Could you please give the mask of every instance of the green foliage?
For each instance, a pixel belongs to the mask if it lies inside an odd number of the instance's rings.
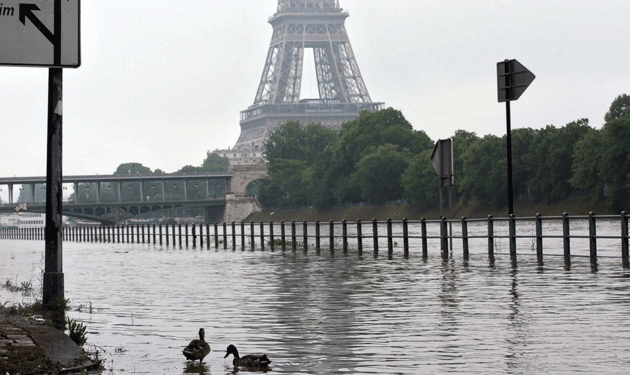
[[[612,102],[608,112],[605,114],[605,118],[606,123],[610,122],[617,119],[630,115],[630,96],[626,94],[620,95]]]
[[[430,159],[433,150],[426,150],[414,156],[407,169],[404,172],[401,178],[401,184],[404,190],[404,196],[411,204],[422,207],[427,207],[436,204],[439,199],[439,178],[435,171]],[[454,169],[457,171],[457,164]]]
[[[462,156],[464,173],[460,180],[460,189],[463,193],[462,199],[464,203],[473,200],[477,200],[485,202],[497,209],[507,203],[507,162],[505,138],[489,135],[474,141]]]
[[[529,182],[528,186],[534,198],[540,200],[545,200],[549,203],[569,197],[576,192],[569,182],[572,170],[574,146],[590,129],[587,119],[581,119],[558,129],[552,126],[536,131],[530,147],[527,163],[530,169]]]
[[[77,346],[82,347],[87,341],[87,336],[86,331],[87,327],[82,323],[74,320],[70,318],[67,318],[67,327],[69,334],[69,336]]]
[[[602,160],[599,175],[605,184],[605,195],[604,200],[607,206],[615,212],[626,211],[630,210],[630,186],[629,182],[630,174],[630,150],[628,146],[630,143],[630,116],[627,115],[622,117],[614,119],[606,123],[602,129],[603,135],[602,147],[600,150]]]
[[[226,172],[230,165],[229,159],[226,157],[222,157],[215,153],[207,151],[207,155],[202,164],[201,169],[205,172],[210,172],[210,173],[214,172],[218,173],[222,172]]]
[[[401,185],[401,177],[403,173],[409,165],[410,157],[407,153],[399,151],[399,147],[392,144],[386,144],[366,155],[357,163],[356,172],[352,175],[352,179],[361,190],[361,198],[365,201],[372,203],[381,204],[387,201],[400,200],[403,194],[403,189]]]
[[[136,174],[143,175],[149,175],[153,173],[150,168],[146,167],[139,163],[132,162],[130,163],[126,163],[120,164],[114,173],[114,175]]]
[[[572,175],[569,182],[572,187],[579,190],[589,192],[591,197],[604,202],[611,211],[618,212],[630,209],[630,161],[630,152],[627,145],[630,144],[630,96],[624,94],[617,97],[612,103],[605,117],[606,122],[601,130],[589,129],[575,145],[572,156],[574,161],[571,169]]]

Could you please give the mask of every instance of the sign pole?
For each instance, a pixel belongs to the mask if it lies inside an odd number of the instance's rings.
[[[62,122],[63,72],[62,68],[49,68],[49,76],[48,83],[49,89],[48,96],[47,151],[46,198],[45,257],[45,265],[43,285],[43,307],[53,310],[61,304],[65,297],[64,277],[62,263],[62,199]],[[59,65],[61,56],[61,0],[55,0],[54,27],[54,63]],[[55,324],[63,326],[64,320]]]
[[[514,214],[513,200],[513,196],[512,157],[511,134],[511,121],[510,102],[509,99],[506,103],[506,119],[507,133],[506,131],[507,139],[507,159],[508,199],[509,214],[511,215]]]
[[[511,124],[510,101],[514,101],[518,99],[528,87],[535,78],[535,75],[515,59],[507,60],[497,63],[497,74],[498,102],[506,102],[507,149],[508,189],[508,203],[510,216],[514,214],[513,199],[512,153],[511,140]]]
[[[59,298],[64,299],[64,278],[62,266],[62,135],[62,68],[49,68],[48,124],[47,143],[46,210],[45,246],[45,265],[43,299],[44,306],[51,306],[54,300]]]

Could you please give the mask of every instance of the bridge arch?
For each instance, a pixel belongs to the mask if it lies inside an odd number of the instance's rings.
[[[229,187],[228,189],[229,193],[236,195],[246,195],[247,186],[254,181],[264,179],[268,177],[268,169],[266,163],[260,162],[253,165],[236,165],[231,167],[230,169],[233,175],[229,183]]]

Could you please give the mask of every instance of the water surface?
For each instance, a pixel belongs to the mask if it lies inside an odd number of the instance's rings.
[[[620,259],[601,258],[595,272],[588,258],[576,258],[568,270],[561,257],[547,257],[543,266],[537,265],[535,257],[521,256],[515,268],[507,257],[499,257],[492,267],[483,253],[473,254],[467,263],[457,254],[445,261],[434,248],[424,261],[416,248],[406,260],[397,249],[392,260],[367,254],[360,258],[352,248],[348,254],[310,251],[252,251],[169,247],[150,244],[97,244],[65,242],[64,249],[65,296],[71,300],[71,317],[87,324],[90,344],[99,347],[108,373],[117,374],[234,374],[231,361],[222,359],[228,344],[235,344],[241,353],[266,352],[272,361],[272,374],[416,374],[420,373],[503,374],[590,374],[594,373],[625,374],[630,363],[628,344],[630,308],[629,289],[630,273],[622,269]],[[39,287],[43,242],[2,240],[0,244],[0,280],[29,281]],[[204,327],[212,350],[202,365],[187,363],[180,350]],[[16,304],[24,297],[1,290],[0,300]]]

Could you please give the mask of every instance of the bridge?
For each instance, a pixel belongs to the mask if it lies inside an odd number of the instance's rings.
[[[165,216],[172,210],[199,209],[207,222],[223,222],[240,221],[246,218],[249,214],[261,210],[254,193],[257,181],[267,177],[267,166],[263,162],[255,165],[232,166],[226,173],[181,174],[159,174],[143,175],[137,174],[107,175],[64,176],[62,181],[64,191],[63,214],[110,224],[120,223],[125,220],[142,217],[152,214],[161,214]],[[45,201],[46,177],[0,177],[0,190],[6,187],[8,191],[8,202],[0,204],[0,213],[23,209],[32,212],[45,213]],[[14,191],[19,184],[20,194],[19,202],[15,202]]]

